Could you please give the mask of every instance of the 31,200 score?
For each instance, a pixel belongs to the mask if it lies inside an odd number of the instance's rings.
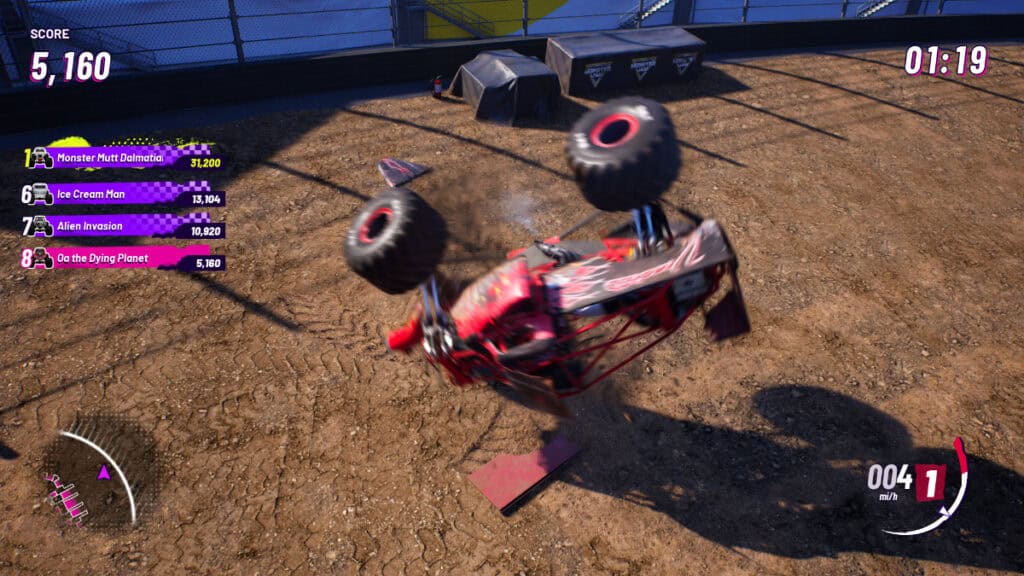
[[[111,56],[109,52],[100,52],[95,54],[91,52],[79,52],[70,51],[64,53],[62,60],[64,65],[63,82],[88,82],[86,81],[100,82],[108,78],[111,70]],[[30,73],[30,80],[35,83],[46,82],[48,87],[52,87],[57,76],[50,73],[48,63],[51,54],[46,51],[38,51],[33,53]]]

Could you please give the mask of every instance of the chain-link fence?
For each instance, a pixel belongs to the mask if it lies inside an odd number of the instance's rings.
[[[150,0],[0,0],[0,90],[28,85],[33,59],[45,60],[51,69],[61,70],[65,52],[111,53],[111,75],[117,75],[340,51],[356,48],[506,36],[545,35],[569,32],[682,24],[724,23],[907,15],[1022,12],[1019,0],[292,0],[204,0],[197,2]],[[33,29],[69,29],[70,39],[39,39],[30,37]]]

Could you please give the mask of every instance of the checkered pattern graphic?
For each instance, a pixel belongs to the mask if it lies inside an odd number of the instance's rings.
[[[178,197],[181,193],[196,192],[210,192],[210,187],[208,181],[189,181],[185,183],[165,182],[140,182],[132,184],[126,187],[137,192],[140,196],[140,200],[157,202],[166,201],[171,201]]]
[[[169,234],[183,224],[189,224],[210,223],[210,218],[209,213],[192,213],[182,216],[163,213],[165,214],[136,214],[133,219],[133,224],[137,226],[152,230],[152,234]]]
[[[206,192],[210,191],[210,187],[208,181],[190,181],[183,184],[178,184],[178,189],[182,192]]]
[[[210,191],[210,187],[208,181],[190,181],[185,183],[167,182],[138,182],[125,184],[126,188],[137,190],[142,193],[155,194],[162,194],[167,193],[176,195],[181,192],[203,192]]]
[[[185,146],[179,147],[171,145],[161,145],[147,146],[146,149],[150,149],[154,152],[160,153],[165,159],[173,162],[176,158],[195,156],[207,156],[211,155],[210,145],[206,144],[191,144]]]

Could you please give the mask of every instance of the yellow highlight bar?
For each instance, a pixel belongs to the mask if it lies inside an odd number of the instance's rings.
[[[507,36],[522,30],[522,0],[484,0],[459,2],[450,0],[427,0],[428,4],[436,5],[440,10],[444,4],[459,4],[467,13],[479,15],[483,20],[493,23],[495,36]],[[431,12],[427,11],[425,20],[426,28],[425,38],[430,40],[470,39],[474,37],[468,32]],[[557,9],[566,4],[568,0],[528,0],[528,17],[530,22],[542,19]]]

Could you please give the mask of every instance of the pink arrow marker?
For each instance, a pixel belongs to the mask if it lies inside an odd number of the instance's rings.
[[[97,477],[98,480],[109,480],[111,479],[107,469],[105,465],[101,465],[101,468]]]

